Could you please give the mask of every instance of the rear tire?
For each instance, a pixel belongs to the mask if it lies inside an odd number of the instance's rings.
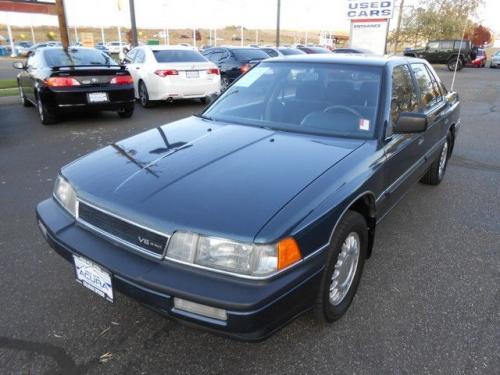
[[[348,309],[356,292],[361,276],[367,253],[368,243],[368,231],[366,221],[362,215],[354,211],[348,211],[341,220],[336,229],[327,253],[326,267],[323,273],[321,283],[315,303],[313,307],[313,312],[316,319],[321,322],[331,323],[342,317]]]
[[[140,81],[138,89],[139,95],[139,102],[143,108],[148,108],[152,107],[153,103],[152,102],[149,98],[149,96],[147,88],[144,82]]]
[[[444,177],[446,170],[447,165],[450,155],[452,144],[452,140],[451,135],[452,134],[448,133],[445,143],[442,147],[439,156],[431,165],[425,175],[421,178],[420,182],[427,185],[431,185],[435,186],[440,184]]]
[[[117,112],[119,117],[123,119],[131,118],[134,112],[134,107],[132,106],[130,107],[124,108],[120,110]]]
[[[450,58],[447,63],[447,68],[448,66],[449,71],[454,71],[456,66],[457,71],[458,71],[462,70],[463,66],[463,62],[462,59],[458,59],[458,61],[456,57],[452,57],[454,58]]]
[[[42,100],[40,95],[39,93],[36,97],[37,101],[37,108],[40,120],[40,122],[44,125],[51,125],[56,123],[57,122],[57,118],[56,114],[50,111],[46,105]]]
[[[221,80],[221,92],[224,92],[230,86],[230,82],[229,78],[225,77],[222,77]]]

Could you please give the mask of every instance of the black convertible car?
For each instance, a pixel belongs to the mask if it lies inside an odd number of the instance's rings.
[[[61,47],[45,47],[35,49],[28,58],[26,62],[15,62],[14,67],[21,70],[17,77],[20,99],[25,107],[36,106],[42,124],[49,125],[57,122],[60,113],[72,111],[116,111],[121,118],[128,118],[132,116],[134,109],[134,100],[133,81],[128,71],[124,67],[119,65],[105,52],[94,49],[78,47],[65,50]]]
[[[200,115],[155,128],[98,150],[62,168],[56,182],[53,196],[37,205],[38,225],[49,244],[75,267],[77,281],[112,302],[118,290],[168,316],[236,338],[255,340],[264,338],[310,308],[319,320],[331,322],[345,314],[356,292],[365,260],[371,255],[378,224],[417,181],[436,186],[442,181],[460,126],[458,94],[448,92],[430,65],[423,60],[407,58],[383,58],[331,54],[288,57],[265,60],[238,80]]]

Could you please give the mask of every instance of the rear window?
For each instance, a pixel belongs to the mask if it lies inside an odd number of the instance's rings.
[[[59,66],[93,65],[117,65],[117,63],[105,52],[93,49],[72,49],[65,51],[62,49],[48,49],[43,52],[45,60],[48,66],[52,67]]]
[[[297,55],[304,54],[306,53],[298,49],[288,48],[290,49],[280,49],[280,52],[284,55]]]
[[[331,53],[331,51],[327,49],[319,47],[306,47],[310,50],[316,53],[320,54],[327,53]]]
[[[232,52],[236,58],[240,61],[260,60],[269,58],[269,56],[263,51],[259,49],[245,49],[241,48],[243,49],[233,49]]]
[[[205,62],[208,60],[199,53],[195,51],[187,50],[158,50],[152,51],[158,63],[182,62]]]

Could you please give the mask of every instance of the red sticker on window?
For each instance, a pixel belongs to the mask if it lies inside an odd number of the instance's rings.
[[[359,124],[359,128],[360,130],[369,131],[370,129],[370,121],[366,119],[360,119]]]

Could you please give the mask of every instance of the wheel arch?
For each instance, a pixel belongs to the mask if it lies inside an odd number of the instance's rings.
[[[452,154],[454,149],[456,137],[456,125],[455,123],[450,126],[449,131],[451,135],[451,142],[449,154],[450,155]]]
[[[348,211],[354,211],[360,214],[365,218],[368,228],[368,242],[367,257],[368,259],[371,255],[374,243],[375,236],[376,222],[376,203],[375,194],[370,191],[366,191],[359,195],[350,202],[346,207],[342,213],[337,220],[333,228],[332,233],[330,237],[330,243],[331,243],[337,227],[340,222]]]

